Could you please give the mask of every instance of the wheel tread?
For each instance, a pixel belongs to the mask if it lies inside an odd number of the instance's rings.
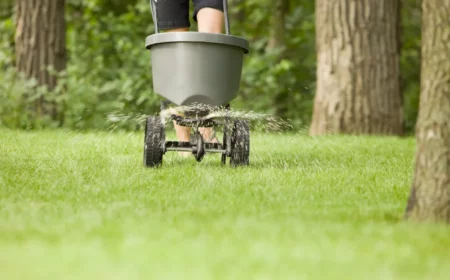
[[[232,142],[230,162],[231,166],[249,165],[250,145],[250,134],[249,125],[247,121],[239,120],[235,121],[231,137],[232,137],[231,142]]]
[[[146,127],[144,149],[144,165],[148,167],[156,167],[161,165],[163,158],[162,141],[164,141],[164,129],[160,117],[151,116],[147,118]]]

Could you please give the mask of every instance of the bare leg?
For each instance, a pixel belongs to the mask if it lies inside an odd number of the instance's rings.
[[[199,11],[197,15],[198,27],[198,32],[217,33],[222,33],[224,22],[224,17],[223,12],[215,9],[209,8],[204,8]],[[217,142],[219,141],[214,137],[214,133],[212,128],[199,128],[200,133],[201,133],[206,141]]]
[[[222,33],[222,31],[224,23],[224,17],[223,12],[215,9],[209,8],[203,8],[198,12],[197,16],[198,26],[198,31],[200,32],[215,33]]]
[[[165,32],[187,32],[188,30],[188,28],[184,28],[185,27],[181,28],[177,28],[165,30]]]
[[[217,33],[222,33],[223,26],[224,22],[223,12],[215,9],[209,8],[204,8],[199,11],[197,15],[198,27],[198,32]],[[191,128],[187,127],[178,126],[174,121],[174,125],[177,137],[179,141],[189,141]],[[206,141],[218,142],[216,138],[212,139],[214,135],[213,128],[199,128],[199,131],[203,136]],[[166,32],[187,32],[189,28],[179,28],[167,30]],[[178,152],[182,156],[188,156],[191,154],[188,152]]]
[[[179,141],[188,142],[190,139],[190,134],[191,128],[189,127],[185,127],[177,125],[175,121],[173,121],[174,126],[176,134],[177,137]],[[187,32],[188,30],[188,28],[178,28],[174,29],[166,30],[166,32]],[[185,157],[191,156],[190,155],[191,153],[189,152],[179,152],[179,155]]]

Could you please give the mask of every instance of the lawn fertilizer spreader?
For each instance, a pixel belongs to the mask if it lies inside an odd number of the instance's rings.
[[[146,38],[146,49],[150,50],[151,56],[153,87],[154,92],[166,100],[161,102],[161,111],[170,103],[180,106],[189,106],[193,104],[202,104],[206,108],[211,107],[222,108],[225,113],[230,111],[230,103],[238,94],[241,78],[244,56],[249,52],[248,41],[240,37],[230,35],[227,0],[223,0],[225,23],[225,34],[197,32],[174,32],[160,33],[158,28],[157,11],[154,0],[149,0],[155,25],[155,33]],[[226,113],[220,117],[209,116],[210,110],[194,106],[192,110],[185,111],[182,115],[174,113],[167,116],[150,116],[146,117],[143,160],[146,167],[156,167],[162,164],[164,154],[169,151],[190,151],[199,163],[206,153],[221,153],[221,163],[225,165],[228,156],[232,166],[249,165],[250,145],[250,129],[247,120],[233,119]],[[191,134],[190,141],[166,141],[165,127],[169,120],[179,125],[191,128]],[[201,127],[217,128],[223,126],[223,141],[213,142],[207,141],[199,131]]]

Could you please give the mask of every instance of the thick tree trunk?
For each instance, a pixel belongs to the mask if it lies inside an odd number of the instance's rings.
[[[450,0],[423,0],[422,7],[423,11],[422,20],[422,55],[421,78],[421,91],[419,113],[416,134],[417,145],[414,180],[406,211],[406,218],[415,221],[443,222],[450,223],[450,59]]]
[[[402,135],[403,112],[402,99],[400,91],[399,52],[399,0],[316,0],[316,40],[318,64],[317,71],[317,87],[310,131],[310,135],[318,135],[330,133]]]
[[[16,65],[19,72],[24,73],[25,77],[29,79],[35,79],[39,85],[46,85],[50,91],[57,85],[57,77],[48,70],[49,68],[59,72],[65,69],[66,65],[65,36],[65,21],[64,16],[65,0],[16,0],[16,33],[15,37]],[[45,102],[44,96],[37,100],[33,109],[37,112],[50,115],[54,120],[57,116],[55,104]]]

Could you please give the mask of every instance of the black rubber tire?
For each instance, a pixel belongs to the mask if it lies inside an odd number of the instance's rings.
[[[248,122],[243,120],[238,120],[234,122],[231,137],[231,149],[230,164],[233,166],[242,166],[249,165],[250,147],[250,131]]]
[[[204,148],[204,140],[200,134],[194,134],[193,137],[196,137],[196,143],[195,141],[197,148],[196,146],[197,150],[195,156],[195,158],[197,162],[201,162],[204,157],[205,153]]]
[[[226,132],[226,128],[225,126],[223,133],[223,147],[226,151],[227,147],[227,137],[228,137]],[[226,165],[227,155],[226,153],[222,153],[221,156],[221,163],[222,165]]]
[[[144,148],[144,159],[143,157],[144,166],[149,167],[158,167],[162,165],[163,157],[163,151],[162,144],[165,139],[164,127],[159,116],[149,116],[146,121],[145,131]]]
[[[230,123],[229,114],[230,104],[226,104],[224,107],[224,110],[225,108],[227,114],[226,115],[223,130],[223,149],[227,152],[222,153],[221,158],[221,163],[222,165],[226,165],[226,163],[228,155],[228,141],[230,137],[229,132]]]

